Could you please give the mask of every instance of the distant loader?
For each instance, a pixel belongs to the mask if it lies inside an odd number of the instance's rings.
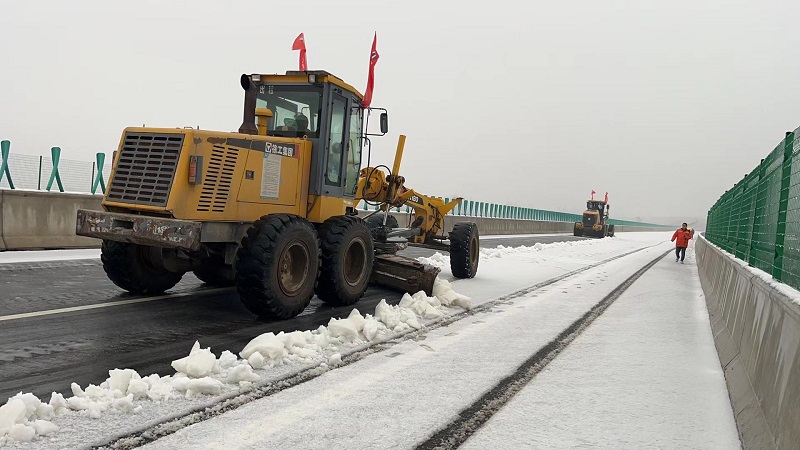
[[[574,236],[587,236],[601,238],[608,236],[614,237],[614,225],[607,224],[610,206],[604,201],[598,200],[588,200],[586,209],[583,213],[581,222],[575,222],[574,227]]]

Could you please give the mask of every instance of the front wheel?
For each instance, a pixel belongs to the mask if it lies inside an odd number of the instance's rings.
[[[348,216],[336,216],[327,220],[320,226],[321,258],[321,265],[316,294],[322,301],[335,306],[351,305],[357,302],[363,295],[367,288],[372,272],[374,260],[374,249],[369,227],[365,221],[356,217]]]
[[[479,258],[479,236],[477,224],[472,222],[455,223],[453,230],[449,233],[450,247],[450,259],[451,271],[456,278],[473,278],[476,274],[478,268]]]
[[[128,243],[107,240],[103,240],[101,246],[101,259],[104,270],[111,281],[119,287],[133,294],[145,294],[149,295],[160,294],[173,287],[181,280],[183,273],[176,273],[167,271],[152,260],[156,253],[152,247]]]
[[[316,231],[308,221],[300,217],[284,214],[276,214],[262,217],[248,230],[236,255],[235,275],[238,293],[245,307],[261,318],[282,320],[297,316],[308,306],[314,294],[314,289],[319,267],[319,248]]]

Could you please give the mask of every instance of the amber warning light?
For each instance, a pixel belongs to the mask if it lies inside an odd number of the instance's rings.
[[[190,156],[188,180],[189,184],[200,184],[202,177],[202,156]]]

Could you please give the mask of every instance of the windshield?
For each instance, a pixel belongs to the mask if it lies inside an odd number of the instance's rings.
[[[322,101],[322,88],[311,85],[296,85],[260,84],[258,90],[256,108],[269,108],[273,114],[273,118],[269,122],[268,135],[286,137],[299,137],[306,136],[314,138],[319,136],[319,124]]]
[[[587,209],[590,210],[598,210],[602,211],[604,208],[604,204],[600,202],[589,201],[588,203],[587,201]]]

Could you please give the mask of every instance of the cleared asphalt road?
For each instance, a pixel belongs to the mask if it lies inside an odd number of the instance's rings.
[[[48,401],[50,392],[70,393],[70,383],[74,381],[84,387],[90,383],[98,384],[106,379],[110,368],[132,368],[143,374],[172,374],[171,361],[186,356],[197,339],[203,347],[240,349],[255,336],[267,332],[311,330],[328,323],[331,318],[348,315],[354,306],[330,308],[315,298],[303,313],[294,319],[276,322],[262,322],[241,305],[233,288],[208,289],[190,273],[168,295],[155,298],[127,295],[107,280],[99,259],[58,262],[1,264],[0,269],[0,404],[17,392],[31,392]],[[528,245],[582,239],[566,235],[492,239],[485,236],[480,243],[483,248]],[[398,292],[371,287],[355,306],[363,314],[372,313],[382,298],[392,305],[400,301]],[[411,257],[430,256],[434,251],[413,248],[400,253]],[[131,303],[87,309],[81,307],[124,301]],[[79,308],[72,311],[49,313],[64,308]],[[29,314],[21,318],[9,318],[20,314]]]

